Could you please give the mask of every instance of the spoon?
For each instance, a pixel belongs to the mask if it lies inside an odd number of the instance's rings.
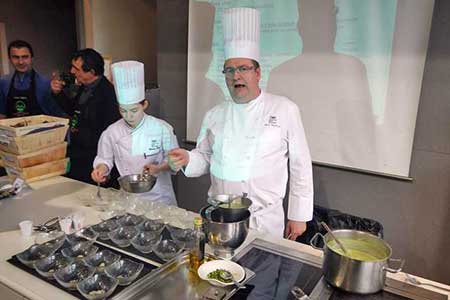
[[[347,250],[343,245],[332,232],[331,230],[325,222],[322,222],[320,223],[330,235],[336,242],[343,251],[345,255],[348,255],[348,251]]]
[[[248,194],[244,192],[242,195],[243,196],[238,196],[234,197],[230,200],[228,202],[228,208],[232,208],[231,207],[232,202],[233,202],[238,199],[242,199],[246,198]]]
[[[219,274],[219,277],[223,279],[225,281],[230,281],[230,279],[233,283],[238,289],[242,289],[246,288],[245,285],[242,284],[235,280],[232,274],[227,270],[221,270]],[[221,283],[223,283],[222,281]]]
[[[100,182],[97,182],[97,194],[96,195],[98,199],[102,200],[102,198],[100,193],[100,189],[101,185],[100,187]]]

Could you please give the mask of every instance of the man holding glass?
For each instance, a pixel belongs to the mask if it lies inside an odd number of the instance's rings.
[[[259,231],[279,237],[285,236],[294,240],[306,230],[306,222],[312,219],[313,203],[313,192],[311,160],[298,108],[294,103],[287,98],[266,93],[261,90],[259,86],[261,71],[259,64],[259,11],[249,8],[233,8],[224,11],[223,21],[225,60],[223,72],[232,101],[225,101],[209,111],[204,118],[195,149],[189,152],[183,149],[172,150],[169,154],[169,163],[174,171],[185,167],[184,172],[187,177],[197,177],[209,172],[211,176],[210,195],[225,194],[247,194],[252,201],[250,227]],[[289,177],[289,196],[288,221],[285,232],[283,202]]]

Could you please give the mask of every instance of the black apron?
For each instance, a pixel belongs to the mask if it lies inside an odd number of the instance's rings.
[[[29,88],[25,90],[19,90],[14,87],[14,83],[17,73],[15,72],[12,78],[9,88],[7,99],[6,115],[8,118],[15,117],[21,117],[26,116],[44,114],[40,107],[37,101],[36,95],[35,72],[33,69],[31,72],[31,80]]]
[[[94,127],[91,123],[93,118],[97,117],[96,106],[94,102],[97,99],[93,99],[93,90],[89,90],[85,87],[81,87],[77,95],[72,101],[72,114],[69,122],[70,128],[70,142],[67,153],[71,160],[70,170],[66,175],[67,177],[88,183],[94,184],[90,176],[92,169],[92,164],[97,153],[97,148],[98,138],[96,139],[96,135]]]

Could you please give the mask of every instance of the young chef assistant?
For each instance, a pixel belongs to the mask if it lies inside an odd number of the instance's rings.
[[[167,162],[167,152],[178,146],[172,127],[164,121],[151,116],[145,113],[148,103],[145,97],[144,74],[144,65],[136,61],[123,61],[112,65],[112,71],[119,108],[122,118],[108,127],[102,134],[99,141],[97,155],[93,164],[94,169],[91,174],[92,179],[97,182],[104,182],[107,176],[115,164],[121,176],[133,174],[139,174],[146,170],[157,178],[156,184],[151,191],[139,195],[143,198],[153,201],[160,201],[169,205],[176,205],[176,202],[171,180],[171,172]]]

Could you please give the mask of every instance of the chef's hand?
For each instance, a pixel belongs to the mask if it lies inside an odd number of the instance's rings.
[[[94,181],[98,183],[102,183],[106,181],[107,177],[108,176],[104,175],[108,173],[108,167],[104,164],[99,164],[91,173],[91,177]]]
[[[51,87],[51,90],[54,95],[58,95],[62,90],[65,84],[66,83],[62,80],[60,80],[59,75],[55,72],[53,72],[52,75],[52,79],[50,83]]]
[[[155,175],[161,171],[160,165],[156,164],[150,164],[152,163],[145,165],[143,169],[144,169],[144,172],[148,172],[149,175]]]
[[[306,230],[306,222],[298,221],[288,220],[286,227],[285,234],[288,239],[292,240],[296,240],[297,237],[302,235]]]
[[[189,161],[189,154],[187,150],[180,148],[179,148],[171,150],[168,154],[168,162],[169,166],[172,170],[176,172],[180,170],[184,166],[188,165]]]

